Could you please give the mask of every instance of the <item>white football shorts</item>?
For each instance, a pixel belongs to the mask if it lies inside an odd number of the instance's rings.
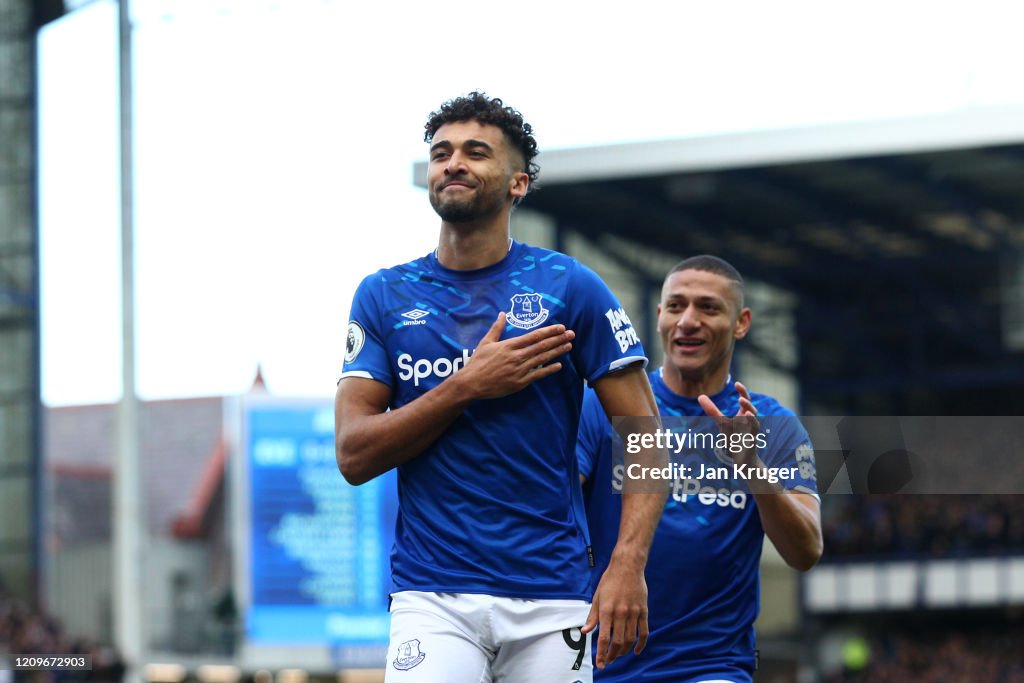
[[[589,614],[590,604],[580,600],[532,600],[463,593],[459,594],[404,591],[392,595],[390,641],[385,683],[592,683],[593,671],[589,634],[583,635],[580,629]]]

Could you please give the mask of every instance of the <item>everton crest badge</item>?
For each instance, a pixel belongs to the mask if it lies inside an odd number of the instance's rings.
[[[400,644],[397,649],[397,655],[392,664],[396,669],[404,671],[411,669],[423,661],[426,657],[426,653],[422,652],[420,648],[421,643],[419,639],[413,639]]]
[[[530,329],[543,323],[548,317],[549,311],[543,307],[543,295],[539,293],[522,293],[511,296],[511,307],[507,315],[508,323],[521,329]]]

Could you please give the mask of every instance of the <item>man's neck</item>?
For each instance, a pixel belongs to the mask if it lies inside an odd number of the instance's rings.
[[[436,254],[441,265],[452,270],[474,270],[486,267],[499,262],[508,254],[510,247],[507,218],[504,223],[492,222],[485,225],[458,224],[442,223],[438,247]]]
[[[691,398],[696,398],[702,394],[712,396],[720,392],[724,389],[729,378],[728,366],[719,368],[708,374],[694,375],[682,372],[677,368],[669,363],[663,363],[661,370],[662,379],[667,387],[676,394]]]

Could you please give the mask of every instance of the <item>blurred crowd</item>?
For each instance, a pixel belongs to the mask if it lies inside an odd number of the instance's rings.
[[[928,558],[1018,554],[1024,553],[1024,495],[828,495],[823,497],[822,515],[825,550],[823,560]]]
[[[870,653],[863,659],[847,665],[845,669],[826,678],[826,683],[904,683],[911,680],[917,683],[1018,683],[1024,680],[1024,657],[1021,652],[1021,646],[1024,641],[1024,628],[997,631],[987,630],[951,634],[941,632],[887,635],[870,643]]]
[[[13,600],[0,597],[0,660],[2,664],[0,674],[6,674],[6,679],[12,683],[28,682],[53,683],[88,681],[116,683],[121,681],[125,667],[115,650],[87,640],[71,638],[56,619]],[[86,671],[32,671],[12,670],[15,656],[33,654],[90,655],[93,669]]]
[[[825,554],[822,561],[926,559],[1024,555],[1024,495],[899,495],[824,495],[822,509]],[[966,625],[963,617],[954,621],[936,616],[934,628],[870,629],[873,633],[885,633],[864,642],[853,638],[845,652],[845,668],[826,677],[826,683],[884,683],[912,681],[919,683],[1006,683],[1024,681],[1024,625],[995,626],[999,619],[972,626]]]

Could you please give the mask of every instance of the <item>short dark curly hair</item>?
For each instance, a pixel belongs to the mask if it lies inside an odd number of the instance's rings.
[[[539,153],[531,124],[524,121],[522,114],[513,108],[505,105],[501,98],[493,98],[480,91],[473,91],[464,96],[457,97],[442,104],[438,110],[430,114],[425,125],[424,141],[430,143],[439,127],[449,123],[474,120],[482,124],[494,125],[501,129],[506,136],[519,151],[523,157],[525,165],[524,171],[528,174],[530,182],[528,191],[534,189],[539,173],[539,166],[532,161]]]

